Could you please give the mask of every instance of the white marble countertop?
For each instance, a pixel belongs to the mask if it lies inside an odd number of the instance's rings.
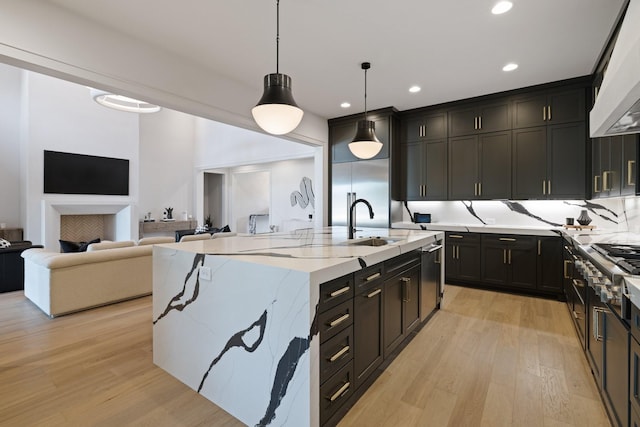
[[[249,235],[239,235],[228,237],[218,237],[207,240],[157,245],[164,248],[170,248],[188,252],[232,257],[237,260],[306,272],[311,273],[319,283],[353,272],[430,244],[436,240],[445,237],[442,231],[432,231],[372,228],[358,231],[354,240],[348,240],[347,227],[327,227],[314,229],[303,229],[290,232]],[[389,239],[389,244],[382,246],[366,246],[352,244],[358,240],[373,236]]]

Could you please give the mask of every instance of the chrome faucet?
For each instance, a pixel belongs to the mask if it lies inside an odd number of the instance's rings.
[[[370,217],[372,220],[374,217],[374,213],[371,204],[367,200],[363,199],[357,199],[351,204],[349,213],[348,230],[348,239],[353,239],[355,230],[354,225],[354,216],[356,205],[361,202],[365,204],[368,208]]]

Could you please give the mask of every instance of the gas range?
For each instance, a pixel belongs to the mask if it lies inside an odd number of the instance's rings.
[[[611,244],[599,243],[593,245],[594,249],[601,254],[612,261],[621,268],[632,275],[640,275],[640,245],[632,244]]]

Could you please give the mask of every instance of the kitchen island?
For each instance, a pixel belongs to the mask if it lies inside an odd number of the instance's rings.
[[[320,331],[327,325],[317,319],[331,312],[319,313],[321,285],[416,251],[444,238],[442,232],[375,229],[365,231],[364,235],[381,237],[369,246],[365,239],[348,240],[346,227],[308,229],[287,233],[216,238],[210,240],[153,246],[153,353],[154,363],[247,425],[320,426]],[[348,393],[344,384],[331,394],[338,396]],[[332,294],[339,295],[343,291],[339,289]]]

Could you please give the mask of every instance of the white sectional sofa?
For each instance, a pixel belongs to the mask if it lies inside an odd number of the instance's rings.
[[[26,296],[49,316],[53,317],[151,294],[152,288],[152,244],[175,242],[173,238],[153,237],[140,240],[137,244],[133,241],[119,242],[104,242],[90,245],[86,252],[74,253],[60,253],[47,251],[43,249],[30,249],[22,253],[25,263],[24,291]]]

